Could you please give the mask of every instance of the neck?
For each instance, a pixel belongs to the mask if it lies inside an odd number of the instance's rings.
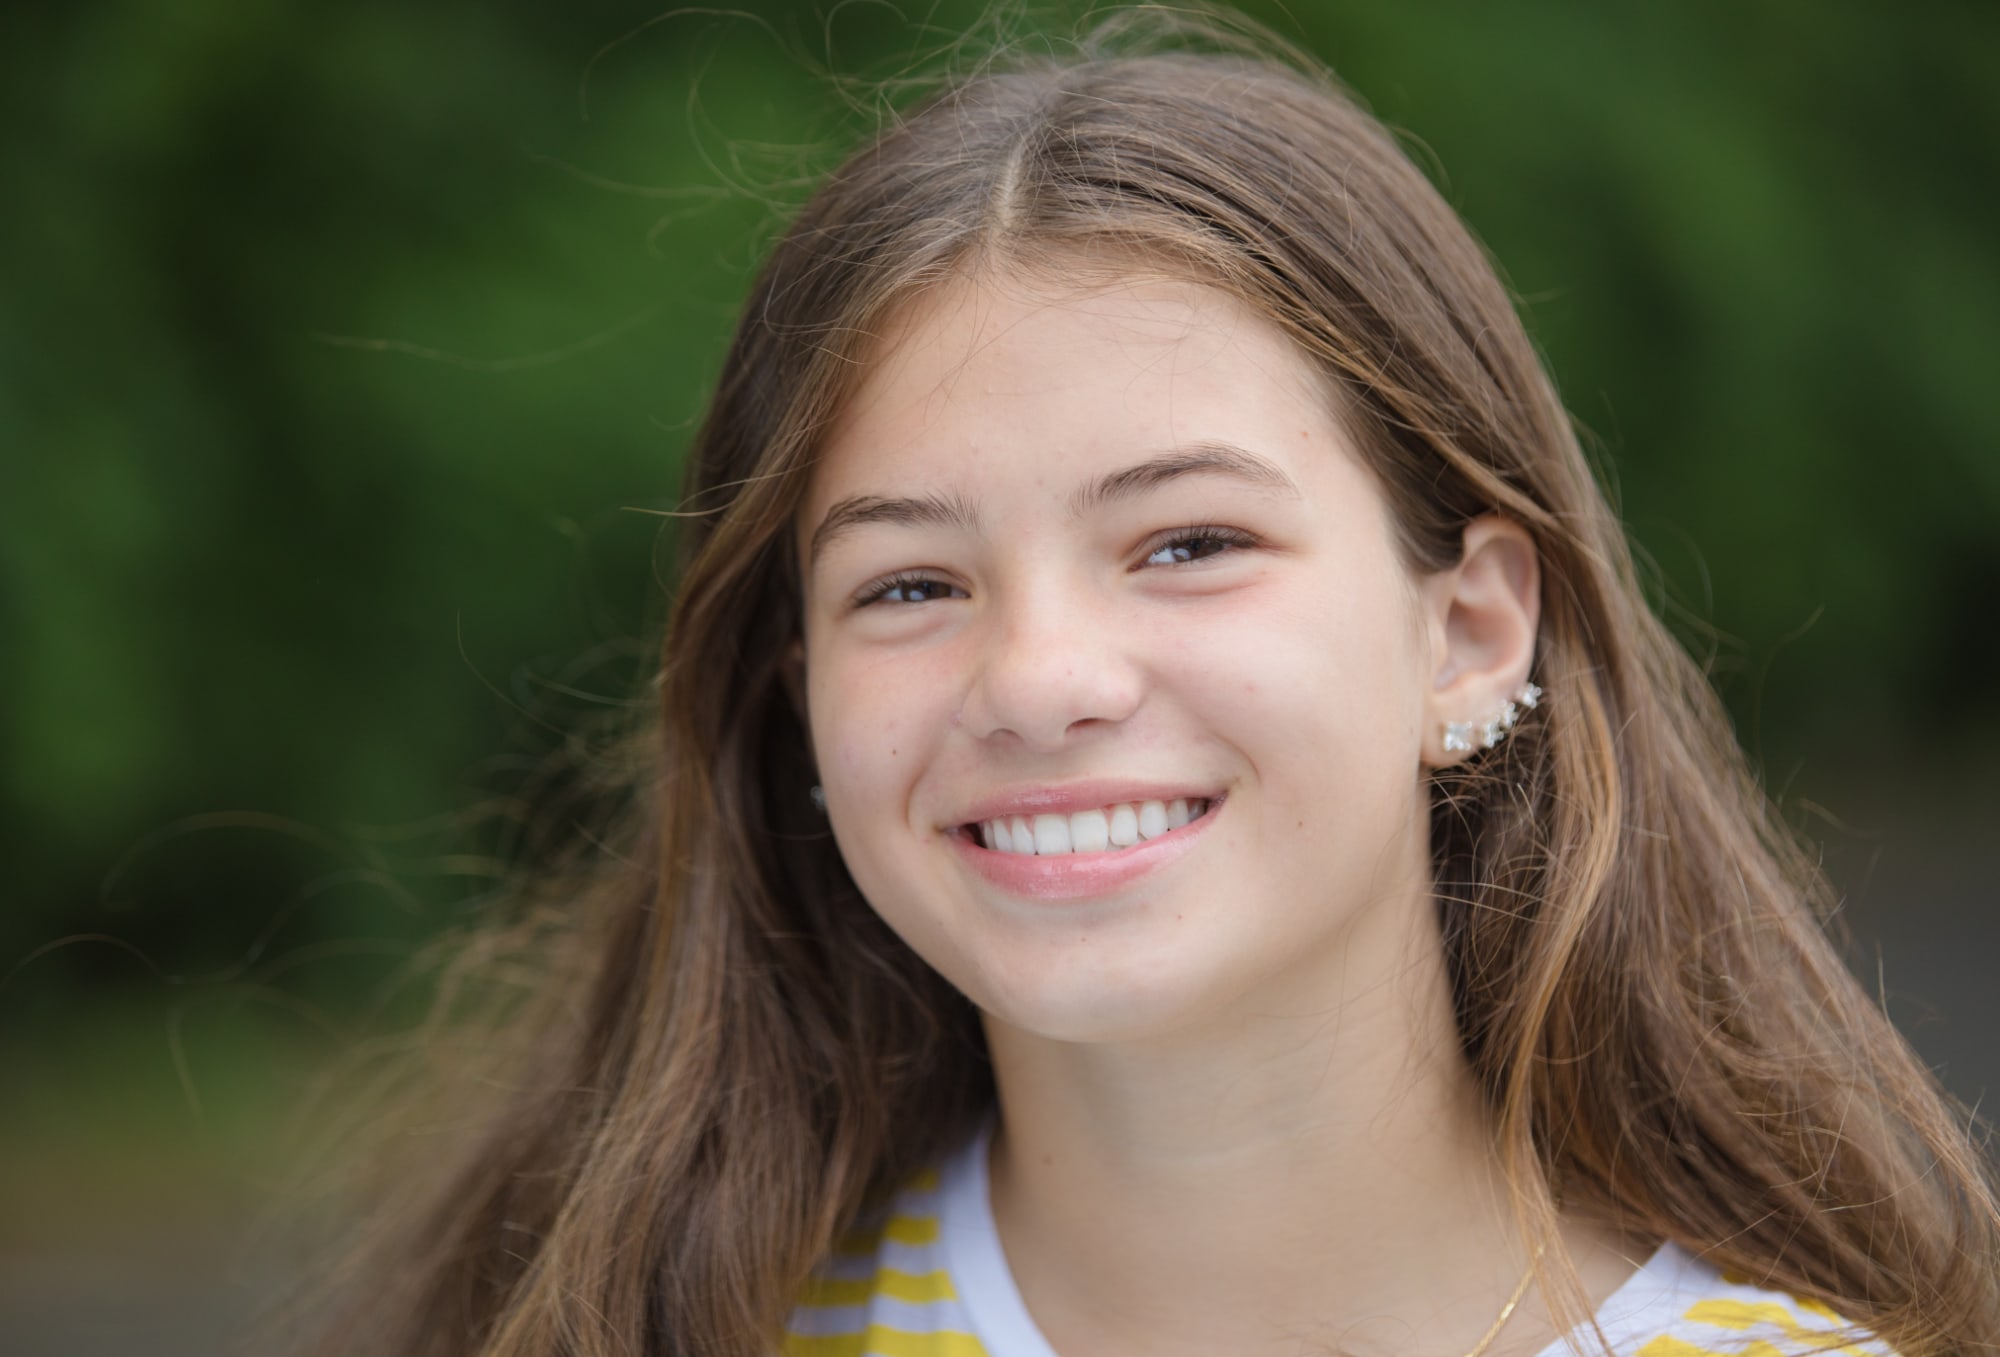
[[[1330,976],[1291,977],[1189,1033],[1113,1043],[1062,1043],[989,1022],[1002,1114],[991,1160],[994,1217],[1026,1303],[1060,1353],[1298,1352],[1302,1344],[1353,1353],[1463,1354],[1476,1344],[1520,1281],[1532,1253],[1513,1228],[1485,1108],[1459,1048],[1435,927],[1425,926],[1400,949],[1406,970],[1355,985]],[[1532,1351],[1553,1336],[1526,1301],[1507,1331],[1540,1341],[1496,1344],[1491,1352]],[[1428,908],[1378,911],[1378,916],[1430,919]]]

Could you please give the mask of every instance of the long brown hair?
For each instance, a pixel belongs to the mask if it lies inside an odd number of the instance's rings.
[[[812,759],[784,668],[800,623],[792,528],[819,442],[856,379],[868,337],[927,286],[979,270],[1160,269],[1229,292],[1282,328],[1319,367],[1392,505],[1413,571],[1453,565],[1468,520],[1497,510],[1533,534],[1545,582],[1536,675],[1550,697],[1502,747],[1432,785],[1434,874],[1464,1051],[1489,1100],[1524,1227],[1553,1240],[1554,1199],[1836,1309],[1915,1357],[2000,1345],[2000,1224],[1988,1167],[1958,1111],[1850,976],[1822,932],[1827,888],[1751,777],[1711,688],[1641,599],[1627,545],[1505,291],[1481,249],[1390,135],[1311,62],[1267,39],[1127,15],[1096,30],[1069,55],[995,63],[923,99],[832,175],[773,251],[750,296],[689,464],[683,568],[650,722],[610,849],[545,882],[526,921],[480,938],[478,960],[533,958],[533,1003],[510,1005],[507,1089],[386,1217],[337,1297],[317,1352],[496,1357],[770,1353],[805,1275],[860,1212],[966,1134],[994,1094],[976,1016],[860,899],[808,794]]]

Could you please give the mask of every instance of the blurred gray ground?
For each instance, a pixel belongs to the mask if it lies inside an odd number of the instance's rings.
[[[2000,877],[1996,877],[1992,849],[2000,835],[1981,805],[1962,803],[1940,810],[1925,829],[1871,842],[1859,840],[1828,846],[1828,867],[1835,881],[1849,890],[1845,921],[1855,940],[1853,968],[1869,991],[1885,999],[1889,1014],[1954,1095],[1997,1122],[1993,1101],[2000,1092]]]
[[[103,1254],[54,1253],[28,1257],[0,1257],[0,1351],[11,1357],[223,1357],[241,1339],[247,1320],[287,1284],[284,1273],[266,1263],[259,1267],[241,1258],[235,1241],[228,1239],[182,1239],[163,1229],[157,1236],[133,1235],[111,1243]],[[234,1260],[227,1269],[217,1265],[224,1259]]]

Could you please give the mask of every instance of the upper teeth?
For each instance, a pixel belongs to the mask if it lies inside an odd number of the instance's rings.
[[[1141,841],[1156,838],[1182,826],[1206,812],[1210,803],[1204,798],[1179,798],[1125,803],[1066,815],[1050,814],[1005,817],[978,822],[983,845],[995,851],[1029,855],[1051,855],[1129,847]]]

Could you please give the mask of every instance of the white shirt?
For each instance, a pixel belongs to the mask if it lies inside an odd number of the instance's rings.
[[[1008,1265],[992,1217],[987,1176],[989,1132],[982,1132],[934,1173],[922,1175],[898,1196],[874,1226],[845,1242],[816,1277],[789,1325],[784,1357],[1058,1357],[1026,1309]],[[1661,1246],[1596,1312],[1597,1326],[1618,1357],[1778,1357],[1814,1347],[1814,1338],[1843,1326],[1826,1307],[1730,1278],[1672,1243]],[[1587,1330],[1547,1347],[1539,1357],[1603,1357]],[[1891,1357],[1882,1345],[1869,1343],[1836,1351]]]

